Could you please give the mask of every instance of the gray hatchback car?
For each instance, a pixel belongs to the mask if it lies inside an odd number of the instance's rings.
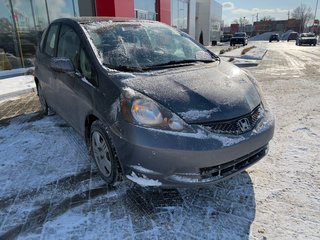
[[[194,186],[210,184],[229,177],[244,170],[265,156],[268,150],[268,144],[274,134],[274,119],[263,98],[256,81],[252,76],[229,63],[221,61],[218,57],[184,33],[158,22],[111,18],[74,18],[53,21],[43,35],[36,57],[35,80],[42,109],[46,114],[49,107],[63,118],[84,137],[89,150],[103,179],[109,184],[113,184],[123,176],[142,186],[160,186],[165,187]]]

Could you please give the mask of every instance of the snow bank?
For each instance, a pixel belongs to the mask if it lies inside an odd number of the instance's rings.
[[[36,86],[34,81],[34,77],[31,75],[27,75],[25,76],[21,76],[4,79],[0,79],[0,101],[5,99],[19,96],[19,95],[35,91],[36,90]]]
[[[268,41],[270,37],[272,34],[276,34],[276,32],[265,32],[267,33],[263,33],[250,38],[249,40],[252,41]],[[295,31],[291,30],[288,30],[288,31],[282,34],[279,34],[280,38],[280,39],[285,40],[287,40],[290,34],[291,33]]]
[[[250,38],[249,40],[252,41],[268,41],[271,35],[275,33],[273,32],[265,32],[267,33],[260,34]]]

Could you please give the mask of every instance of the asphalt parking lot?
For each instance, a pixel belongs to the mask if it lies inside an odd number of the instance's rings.
[[[57,115],[44,116],[39,113],[39,104],[36,94],[32,93],[15,100],[0,102],[0,180],[2,184],[0,191],[0,239],[180,239],[320,239],[320,122],[320,47],[297,46],[292,42],[255,42],[254,45],[267,47],[268,51],[259,66],[243,68],[255,76],[260,83],[266,99],[276,118],[276,130],[274,138],[271,143],[269,155],[240,175],[206,188],[174,189],[142,188],[128,181],[121,182],[113,188],[108,188],[98,176],[88,154],[83,139]]]

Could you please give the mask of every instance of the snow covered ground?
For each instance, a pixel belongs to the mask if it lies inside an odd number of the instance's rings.
[[[224,49],[228,49],[230,47],[225,45],[221,47],[222,46],[208,47],[208,48],[219,56],[222,60],[227,61],[233,60],[232,61],[232,63],[238,66],[256,66],[260,63],[267,51],[267,48],[263,45],[258,42],[250,42],[249,45],[234,49],[230,51],[228,51],[222,54],[219,54],[220,50]],[[242,54],[242,51],[247,48],[252,48],[244,54]]]
[[[320,68],[320,47],[299,47],[291,43],[282,42],[276,44],[260,43],[269,49],[260,66],[248,69],[260,82],[266,98],[276,117],[276,131],[274,139],[271,143],[269,155],[245,172],[233,178],[207,188],[183,189],[175,189],[141,188],[126,180],[113,188],[107,188],[98,176],[88,154],[83,139],[57,115],[45,117],[38,113],[24,115],[5,122],[0,122],[0,235],[0,239],[197,239],[319,239],[320,233],[320,123],[320,84],[319,80]]]
[[[267,33],[263,33],[250,38],[249,40],[252,41],[269,41],[270,37],[272,34],[276,34],[278,32],[265,32]],[[292,30],[288,30],[287,32],[280,34],[279,35],[280,39],[283,40],[287,40],[290,34],[291,33],[295,31]]]
[[[13,98],[27,93],[36,91],[36,85],[35,87],[34,77],[31,75],[23,75],[21,76],[13,77],[4,79],[0,79],[0,101],[10,98]]]

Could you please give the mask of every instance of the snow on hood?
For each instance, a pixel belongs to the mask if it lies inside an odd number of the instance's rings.
[[[233,65],[224,62],[220,63],[215,63],[195,65],[177,68],[173,68],[154,72],[148,76],[137,73],[135,78],[119,78],[119,75],[114,77],[116,83],[120,85],[122,88],[129,87],[148,96],[175,113],[189,123],[200,122],[218,121],[235,118],[249,113],[261,102],[259,94],[253,83],[243,71]]]

